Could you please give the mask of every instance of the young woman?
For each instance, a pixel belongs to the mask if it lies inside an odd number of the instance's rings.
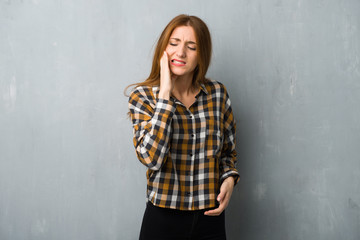
[[[138,159],[147,167],[147,205],[144,215],[140,233],[140,240],[211,239],[226,239],[224,211],[229,202],[234,186],[239,181],[239,175],[235,167],[236,160],[235,143],[235,122],[228,94],[224,85],[219,82],[205,78],[210,61],[212,48],[210,33],[205,23],[196,16],[180,15],[170,21],[163,31],[158,41],[155,51],[150,75],[145,81],[136,85],[129,98],[129,107],[134,133],[133,141]]]

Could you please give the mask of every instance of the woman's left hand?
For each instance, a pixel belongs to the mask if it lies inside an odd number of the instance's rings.
[[[223,182],[220,189],[220,193],[217,198],[217,200],[220,204],[218,208],[204,212],[204,215],[213,216],[217,216],[221,214],[226,208],[228,205],[233,191],[234,185],[234,178],[230,176],[231,177],[226,178]]]

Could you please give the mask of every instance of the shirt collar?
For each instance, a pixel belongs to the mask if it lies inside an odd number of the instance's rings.
[[[201,83],[200,86],[200,91],[196,96],[196,97],[199,96],[201,91],[202,91],[207,95],[208,95],[208,91],[203,83]],[[154,92],[157,97],[160,90],[160,87],[158,86],[154,86],[153,88],[153,92]]]
[[[207,96],[208,94],[208,92],[204,84],[202,82],[200,85],[200,90],[202,90]]]

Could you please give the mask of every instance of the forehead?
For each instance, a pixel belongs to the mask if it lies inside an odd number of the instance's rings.
[[[189,41],[196,42],[196,38],[194,30],[191,26],[179,26],[174,29],[170,37],[171,38],[176,38],[182,41]]]

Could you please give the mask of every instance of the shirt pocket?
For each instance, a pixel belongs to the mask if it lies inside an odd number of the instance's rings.
[[[217,118],[213,117],[206,117],[206,145],[208,149],[209,150],[213,150],[213,156],[218,155],[222,148],[222,143],[223,143],[222,139],[222,135],[220,127],[220,122]]]

